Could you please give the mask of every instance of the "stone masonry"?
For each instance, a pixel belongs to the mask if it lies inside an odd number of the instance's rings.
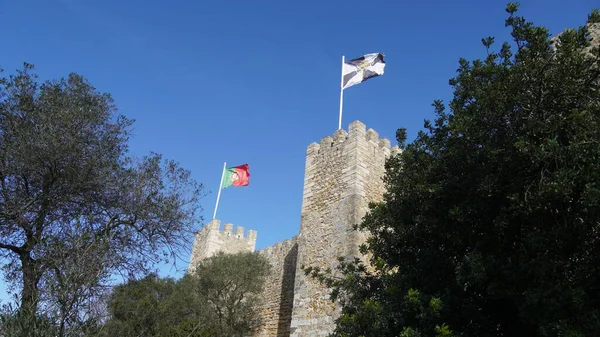
[[[294,284],[296,273],[298,248],[297,237],[284,241],[259,251],[259,253],[264,255],[268,260],[272,267],[272,271],[270,275],[266,280],[263,298],[265,302],[261,314],[262,323],[259,329],[252,335],[261,337],[274,336],[290,336],[290,327],[292,314],[294,295]]]
[[[224,224],[223,231],[220,231],[220,221],[214,219],[196,233],[194,242],[188,271],[193,272],[198,262],[203,259],[211,256],[220,251],[232,254],[247,251],[254,252],[257,236],[257,232],[249,229],[247,237],[244,237],[245,228],[237,226],[233,231],[233,225],[229,223]]]
[[[398,149],[391,148],[389,140],[382,138],[372,129],[367,130],[365,125],[358,120],[350,124],[348,132],[340,129],[331,136],[325,137],[318,143],[309,144],[307,151],[300,228],[300,233],[294,237],[259,251],[267,258],[272,267],[272,272],[266,283],[263,297],[265,301],[261,314],[262,324],[253,336],[325,336],[333,330],[335,318],[339,315],[339,308],[329,300],[329,290],[303,274],[302,265],[334,269],[339,256],[350,258],[361,256],[357,248],[365,240],[364,235],[352,229],[352,225],[359,223],[368,210],[368,203],[382,200],[384,188],[383,180],[385,160]],[[257,233],[249,230],[247,239],[243,235],[245,230],[239,226],[233,234],[233,225],[227,223],[220,232],[220,220],[213,220],[196,234],[189,270],[201,260],[221,251],[228,253],[254,251]]]
[[[386,158],[392,153],[389,140],[379,137],[378,133],[371,129],[367,130],[363,123],[356,121],[350,124],[348,132],[338,129],[332,137],[324,137],[319,144],[314,143],[308,146],[306,161],[300,232],[298,236],[298,258],[294,290],[294,299],[291,326],[291,336],[325,336],[333,330],[335,318],[339,315],[339,308],[329,300],[329,290],[313,279],[304,275],[301,266],[314,266],[335,269],[338,257],[352,258],[361,256],[358,250],[359,245],[364,242],[364,235],[352,229],[353,225],[360,222],[368,210],[368,203],[382,200],[385,187],[382,180],[385,170],[384,166]]]

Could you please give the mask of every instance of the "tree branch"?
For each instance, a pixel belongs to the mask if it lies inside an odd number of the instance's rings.
[[[0,243],[0,249],[5,249],[10,250],[18,254],[25,252],[25,250],[19,247],[12,245],[11,245]]]
[[[27,176],[22,176],[20,177],[24,180],[23,181],[25,192],[25,193],[29,198],[31,195],[30,191],[29,180],[27,178]]]
[[[10,200],[10,198],[9,198],[6,186],[5,178],[6,178],[4,174],[1,171],[0,173],[0,184],[1,184],[4,201],[5,204],[8,204]]]
[[[41,192],[37,197],[42,198],[41,202],[40,209],[36,218],[34,219],[31,230],[32,232],[33,240],[32,244],[36,244],[35,240],[41,238],[44,227],[46,221],[46,217],[50,212],[50,202],[49,198],[50,190],[55,179],[46,176],[44,178],[44,185]]]
[[[3,218],[9,220],[15,220],[19,214],[22,214],[26,212],[28,208],[32,206],[39,198],[39,195],[36,196],[30,200],[17,211],[15,212],[0,212],[0,218]]]

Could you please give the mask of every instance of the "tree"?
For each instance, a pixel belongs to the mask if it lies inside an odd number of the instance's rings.
[[[267,260],[261,255],[254,253],[225,254],[221,253],[200,262],[193,276],[188,274],[178,281],[169,278],[163,279],[150,275],[140,280],[134,280],[115,288],[108,302],[108,308],[110,319],[94,336],[109,336],[132,337],[136,336],[173,337],[224,337],[247,336],[258,323],[258,311],[261,303],[260,296],[270,267]]]
[[[512,29],[513,45],[504,42],[498,52],[492,50],[494,38],[482,39],[488,54],[484,60],[460,60],[457,76],[450,81],[454,91],[449,114],[440,100],[434,103],[436,120],[427,122],[413,143],[407,144],[405,129],[398,129],[397,138],[403,152],[386,162],[386,192],[382,203],[373,206],[358,228],[369,233],[368,241],[361,249],[372,256],[369,267],[355,261],[341,263],[339,277],[314,268],[304,270],[334,288],[334,297],[341,301],[343,308],[334,336],[593,336],[600,331],[600,137],[600,53],[598,41],[590,41],[590,30],[600,34],[600,10],[591,11],[586,26],[564,31],[557,39],[551,39],[547,29],[537,26],[516,15],[518,4],[509,3],[506,25]]]
[[[212,323],[205,303],[199,300],[194,288],[188,281],[188,276],[178,280],[170,278],[160,278],[155,274],[150,274],[139,280],[131,280],[114,288],[107,302],[109,318],[106,323],[89,332],[86,336],[95,337],[111,336],[128,337],[144,336],[155,337],[190,337],[211,336],[205,332]]]
[[[190,172],[154,153],[140,158],[130,157],[127,144],[133,121],[119,114],[110,95],[99,92],[80,75],[70,74],[67,79],[39,83],[31,65],[26,65],[14,75],[0,78],[0,256],[7,281],[20,283],[20,309],[23,314],[34,315],[42,309],[50,311],[57,307],[61,330],[73,319],[73,311],[115,272],[134,274],[145,270],[148,265],[163,256],[175,256],[192,236],[192,225],[201,219],[197,216],[201,186],[190,178]]]
[[[5,337],[21,337],[25,336],[32,337],[48,337],[57,336],[59,332],[59,328],[53,321],[42,315],[31,316],[26,320],[24,320],[22,315],[20,315],[18,309],[16,309],[10,304],[6,304],[0,310],[0,336]]]
[[[110,297],[108,304],[108,308],[111,318],[102,329],[102,335],[107,336],[158,336],[161,326],[165,325],[166,303],[175,292],[176,282],[173,278],[160,278],[155,274],[151,274],[139,280],[132,280],[122,285],[115,287]],[[190,302],[185,305],[191,305]]]
[[[245,336],[261,322],[257,314],[262,300],[261,295],[267,275],[270,273],[270,266],[266,258],[256,253],[245,253],[229,254],[220,253],[200,262],[196,268],[195,274],[190,276],[188,280],[200,298],[210,309],[214,322],[211,336],[224,337]]]

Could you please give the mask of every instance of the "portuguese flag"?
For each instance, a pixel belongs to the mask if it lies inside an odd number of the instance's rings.
[[[248,164],[244,164],[239,166],[228,168],[226,168],[221,185],[221,189],[233,186],[247,186],[249,183],[249,176],[250,178],[249,168]]]

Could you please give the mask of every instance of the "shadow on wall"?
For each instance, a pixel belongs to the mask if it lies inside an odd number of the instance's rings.
[[[298,249],[298,245],[296,242],[284,259],[284,269],[282,277],[281,290],[281,296],[279,314],[280,312],[276,336],[286,337],[290,335],[294,295],[294,287]]]

